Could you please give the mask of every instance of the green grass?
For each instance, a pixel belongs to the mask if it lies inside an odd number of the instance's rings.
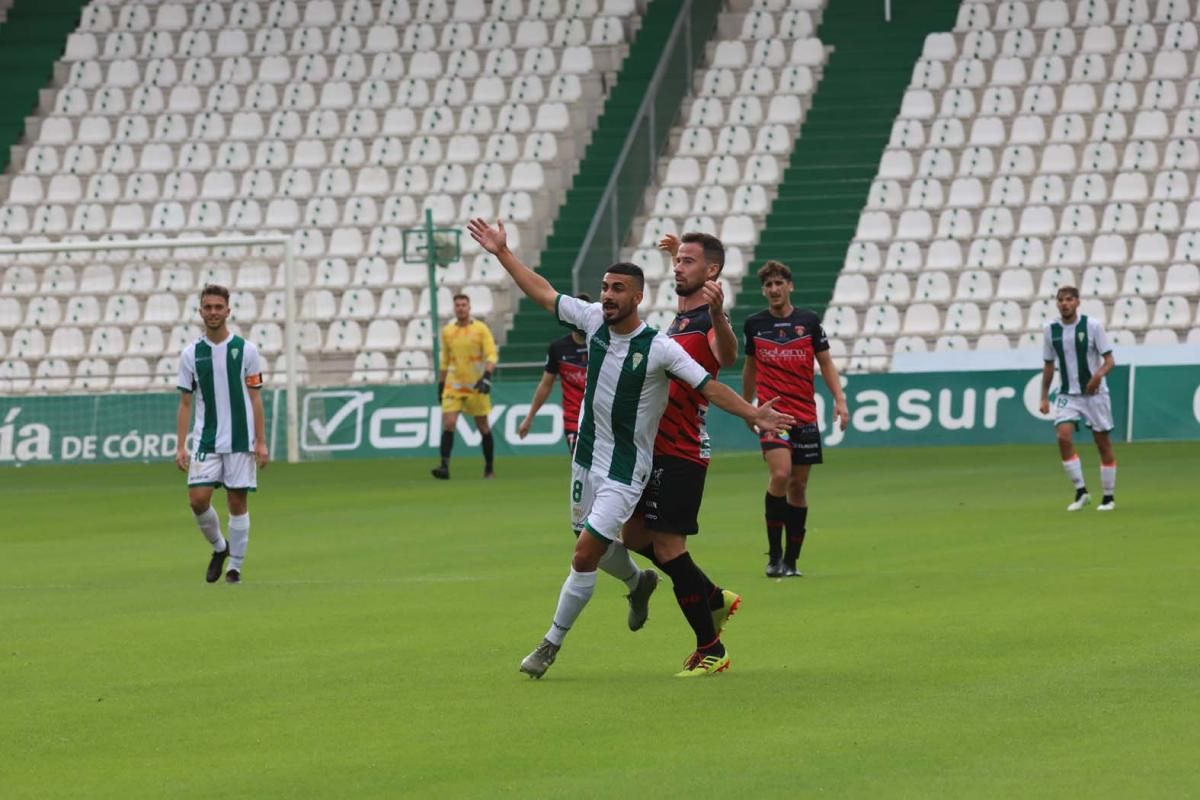
[[[1050,441],[1042,447],[834,451],[813,478],[811,527],[800,581],[764,579],[761,511],[765,472],[755,454],[720,456],[711,469],[695,556],[714,579],[744,594],[744,606],[725,634],[734,662],[730,673],[693,682],[671,677],[693,643],[666,586],[654,598],[649,625],[636,635],[625,630],[624,588],[606,577],[546,679],[532,682],[516,666],[545,632],[570,556],[565,457],[500,461],[500,479],[484,483],[476,454],[457,458],[452,483],[433,483],[424,462],[408,460],[271,466],[252,500],[253,531],[243,586],[207,585],[201,580],[208,553],[186,506],[181,478],[170,466],[26,468],[0,472],[0,502],[5,510],[0,565],[0,795],[6,798],[105,797],[729,797],[1179,797],[1199,795],[1200,553],[1192,499],[1197,475],[1194,444],[1120,446],[1119,511],[1066,514],[1070,491]],[[1099,489],[1095,451],[1084,449],[1087,480]]]

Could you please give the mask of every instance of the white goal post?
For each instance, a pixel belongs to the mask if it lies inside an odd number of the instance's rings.
[[[150,238],[123,240],[93,240],[10,244],[0,241],[0,255],[46,254],[138,250],[178,250],[192,248],[204,248],[270,246],[282,247],[284,256],[284,291],[285,299],[284,352],[286,360],[286,426],[287,460],[292,463],[299,462],[298,419],[299,402],[297,369],[298,345],[296,330],[296,321],[298,313],[296,298],[296,252],[291,236],[275,235],[222,236],[206,237],[190,236],[176,239]]]

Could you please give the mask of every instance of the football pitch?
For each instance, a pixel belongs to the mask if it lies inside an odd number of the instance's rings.
[[[729,673],[696,680],[672,678],[694,643],[664,580],[643,631],[626,630],[624,587],[602,574],[594,597],[544,680],[530,681],[516,667],[547,629],[570,556],[566,458],[498,459],[498,480],[483,482],[478,452],[458,454],[450,483],[433,482],[423,460],[273,464],[251,500],[252,533],[242,586],[203,583],[208,550],[187,509],[182,476],[170,465],[6,469],[0,475],[0,796],[7,798],[107,797],[726,798],[795,797],[1180,797],[1200,795],[1200,532],[1195,519],[1197,444],[1119,445],[1118,511],[1066,513],[1071,494],[1049,432],[1045,446],[831,451],[810,484],[811,516],[801,579],[766,580],[762,512],[765,470],[755,453],[719,456],[712,464],[694,555],[706,572],[745,599],[724,637],[734,662]],[[1100,494],[1096,450],[1081,447],[1089,489]]]

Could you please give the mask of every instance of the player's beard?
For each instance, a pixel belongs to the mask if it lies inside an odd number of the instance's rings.
[[[675,286],[676,296],[679,297],[688,297],[694,294],[702,288],[703,283],[690,287],[676,280]]]
[[[616,307],[612,318],[605,314],[605,324],[611,327],[619,324],[629,317],[636,309],[636,305],[631,300],[627,305],[623,306],[618,303],[612,303]]]

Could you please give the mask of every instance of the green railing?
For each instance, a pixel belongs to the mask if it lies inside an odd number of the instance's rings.
[[[683,0],[670,33],[662,45],[662,54],[606,184],[572,268],[572,282],[576,291],[595,291],[606,268],[620,259],[620,253],[634,217],[641,207],[645,189],[653,179],[659,157],[665,149],[670,131],[678,116],[683,100],[688,94],[696,64],[702,59],[704,48],[712,33],[720,6],[719,0]]]

